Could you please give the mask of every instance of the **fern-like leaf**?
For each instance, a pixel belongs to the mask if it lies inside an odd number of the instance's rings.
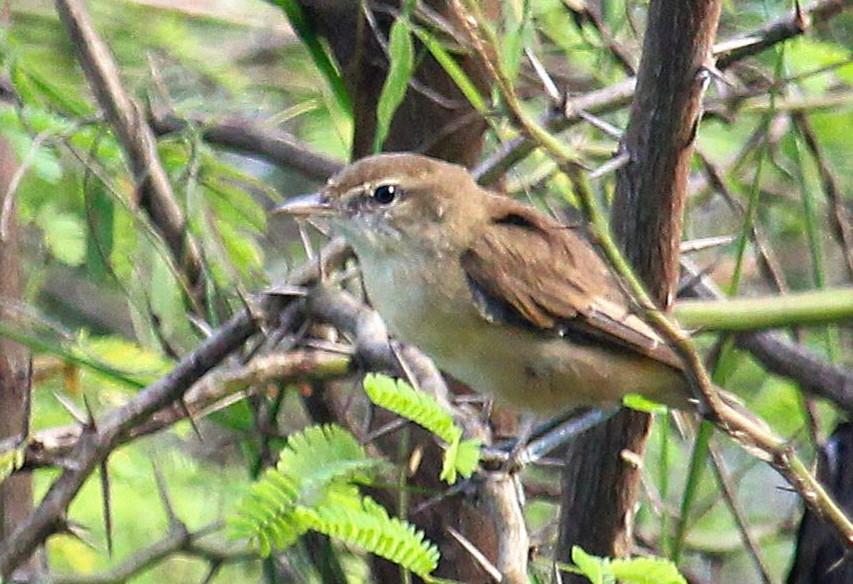
[[[457,440],[451,443],[445,452],[443,462],[440,478],[449,484],[454,484],[457,479],[457,474],[465,478],[469,478],[476,469],[480,459],[480,449],[481,445],[480,441],[473,439],[467,440]]]
[[[353,482],[370,483],[369,470],[382,462],[369,458],[364,449],[350,433],[335,425],[311,426],[289,437],[276,469],[270,469],[254,484],[238,506],[235,518],[229,523],[237,534],[256,541],[262,554],[268,555],[272,548],[283,548],[289,546],[310,527],[299,522],[293,512],[301,505],[313,505],[325,498],[330,485]]]
[[[385,509],[369,498],[361,497],[357,484],[369,483],[369,471],[380,462],[369,458],[364,449],[353,436],[337,425],[313,426],[291,436],[282,452],[277,468],[268,470],[243,499],[230,523],[235,532],[254,541],[262,555],[269,555],[272,550],[288,547],[309,529],[336,537],[389,560],[424,577],[436,568],[438,558],[438,549],[425,539],[423,533],[404,521],[389,516]]]
[[[346,481],[366,484],[370,483],[370,471],[375,467],[382,464],[381,460],[370,458],[363,447],[352,434],[341,427],[333,424],[310,427],[289,437],[286,445],[280,454],[277,470],[281,473],[296,477],[304,484],[311,483],[322,485],[335,481]]]
[[[383,375],[369,374],[364,378],[364,389],[373,403],[413,421],[439,437],[448,445],[444,455],[443,465],[440,478],[450,484],[456,483],[458,473],[466,478],[470,477],[479,463],[480,443],[475,440],[462,440],[462,429],[454,423],[452,418],[432,396],[416,390],[407,383]]]
[[[416,390],[410,385],[401,380],[395,380],[387,376],[374,374],[368,374],[364,380],[364,387],[367,394],[373,403],[413,421],[436,435],[449,445],[460,438],[462,433],[461,429],[455,425],[452,418],[432,396]]]
[[[350,498],[338,493],[331,493],[324,503],[303,516],[303,520],[312,524],[313,529],[342,540],[388,560],[423,577],[429,574],[437,567],[439,552],[435,545],[425,539],[424,533],[408,523],[389,516],[383,507],[368,497],[360,498]]]

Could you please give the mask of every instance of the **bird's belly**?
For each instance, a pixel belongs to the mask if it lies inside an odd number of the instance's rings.
[[[463,279],[450,274],[441,282],[417,282],[410,274],[387,268],[373,271],[365,280],[371,301],[390,329],[400,340],[418,347],[433,359],[438,367],[480,392],[492,394],[500,401],[521,409],[542,412],[554,412],[585,405],[600,406],[617,404],[625,394],[636,392],[672,404],[678,402],[670,397],[684,395],[684,382],[680,374],[667,366],[626,351],[609,351],[586,344],[574,344],[569,339],[485,320],[476,310]],[[464,291],[453,287],[453,281],[465,286]]]

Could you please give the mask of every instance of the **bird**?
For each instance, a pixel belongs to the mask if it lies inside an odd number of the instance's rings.
[[[576,408],[616,406],[629,394],[638,394],[673,408],[695,409],[683,361],[669,343],[643,319],[622,284],[587,236],[583,225],[567,225],[529,205],[480,187],[465,167],[416,154],[387,153],[366,157],[337,172],[318,192],[289,199],[274,211],[300,217],[323,217],[351,246],[358,260],[368,300],[397,339],[422,349],[446,373],[506,405],[537,414],[552,414]]]

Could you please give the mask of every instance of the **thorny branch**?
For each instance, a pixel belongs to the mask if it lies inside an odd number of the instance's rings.
[[[19,525],[12,535],[0,543],[0,576],[6,577],[50,535],[63,527],[68,506],[93,470],[106,460],[111,452],[127,439],[127,434],[161,410],[170,407],[184,396],[191,386],[243,345],[262,325],[254,310],[247,309],[236,314],[195,350],[179,361],[173,370],[144,389],[126,404],[91,422],[83,428],[80,436],[66,460],[65,469],[49,490],[31,516]],[[258,311],[269,319],[274,318],[287,303],[282,298],[269,296],[265,299]],[[294,285],[305,285],[316,280],[321,272],[321,266],[316,263],[294,275]],[[336,244],[337,254],[326,254],[323,259],[326,264],[339,259],[344,255],[343,246]]]
[[[46,580],[46,584],[119,584],[125,582],[178,553],[199,558],[208,562],[211,573],[218,570],[225,564],[257,559],[258,555],[249,551],[238,549],[230,549],[204,541],[207,536],[220,526],[214,525],[191,532],[181,521],[171,526],[168,532],[163,538],[148,546],[137,551],[116,566],[102,572],[89,575],[69,575],[51,574]]]
[[[347,355],[312,349],[298,349],[282,353],[274,353],[258,357],[243,365],[214,371],[202,378],[186,392],[183,406],[176,403],[161,409],[123,434],[121,443],[158,432],[186,418],[188,414],[195,418],[200,418],[220,410],[273,383],[338,378],[347,374],[351,367],[351,358]],[[86,430],[77,424],[41,430],[26,441],[22,471],[47,466],[67,467],[74,448]],[[21,439],[16,438],[0,441],[0,453],[12,450]]]
[[[190,289],[200,292],[196,286],[201,275],[201,259],[197,248],[186,232],[186,218],[174,194],[166,172],[156,150],[156,140],[139,105],[127,92],[122,85],[117,67],[107,46],[97,33],[81,0],[56,0],[57,10],[66,27],[88,82],[110,125],[122,144],[138,190],[138,201],[168,245],[175,259],[183,264]]]
[[[608,224],[577,163],[576,154],[560,142],[545,128],[536,122],[521,108],[511,82],[494,56],[497,52],[494,34],[476,15],[477,9],[472,0],[464,0],[465,9],[457,2],[460,12],[469,17],[462,20],[471,26],[467,32],[482,61],[486,64],[515,124],[527,140],[546,151],[557,163],[570,180],[583,209],[589,216],[599,244],[613,268],[624,280],[638,305],[644,310],[647,321],[668,340],[684,361],[693,388],[697,391],[702,414],[753,455],[770,464],[800,494],[806,505],[829,524],[844,545],[853,549],[853,523],[797,456],[790,444],[777,436],[761,421],[727,405],[716,390],[689,335],[656,306],[610,234]]]
[[[714,47],[714,54],[719,57],[716,67],[723,71],[740,60],[756,54],[778,43],[802,34],[817,23],[828,20],[851,6],[849,0],[819,0],[799,10],[795,11],[771,24],[737,40],[735,48],[727,41]],[[552,111],[540,122],[550,132],[560,132],[584,121],[583,112],[596,115],[614,111],[630,103],[636,86],[636,78],[632,77],[613,85],[575,97],[567,97],[562,111]],[[534,150],[536,144],[523,134],[506,142],[472,171],[482,184],[491,184],[498,180],[503,173],[523,159]]]
[[[151,417],[165,426],[179,419],[172,404],[207,372],[258,330],[256,316],[247,311],[236,315],[196,350],[181,361],[171,373],[150,386],[132,401],[82,429],[63,448],[73,444],[72,449],[61,451],[68,465],[35,512],[12,536],[0,544],[0,574],[7,574],[50,534],[63,526],[67,507],[88,475],[118,445],[144,432],[144,419]],[[138,181],[143,199],[150,196],[152,217],[178,258],[183,257],[183,217],[178,206],[176,213],[173,195],[154,151],[153,140],[137,106],[118,84],[118,75],[104,44],[98,39],[76,0],[56,0],[71,34],[82,48],[80,57],[98,99],[123,142]],[[279,163],[296,166],[315,178],[321,178],[340,167],[336,161],[314,158],[314,153],[281,137],[273,137],[271,142],[257,139],[267,137],[239,124],[232,134],[216,132],[229,129],[229,124],[202,124],[204,136],[210,141],[243,150],[272,156]],[[814,22],[832,17],[848,6],[843,0],[819,0],[803,10],[765,28],[737,46],[722,44],[717,49],[721,69],[787,38],[800,34]],[[580,112],[599,113],[613,110],[629,102],[634,91],[634,79],[568,101],[565,111],[548,117],[548,129],[557,131],[582,121]],[[533,143],[525,137],[511,142],[479,167],[482,178],[487,183],[533,148]],[[386,351],[387,342],[372,345],[359,337],[366,355],[375,350],[378,360],[365,359],[372,367],[383,368],[395,363],[393,354]],[[428,360],[419,360],[416,350],[407,350],[407,359],[423,368],[423,383],[441,389],[443,383]],[[318,308],[317,315],[357,328],[359,308],[350,303],[347,311],[338,306],[336,318]],[[768,347],[783,347],[782,353],[798,350],[792,343],[775,338],[769,343],[756,341],[751,349],[771,355],[777,350]],[[820,375],[810,377],[812,383],[799,379],[794,371],[789,373],[810,388],[823,384],[851,391],[850,380],[841,375],[841,385]],[[176,131],[183,123],[167,116],[153,122],[158,131]],[[274,313],[281,300],[270,300],[266,314]],[[824,368],[816,356],[810,356],[815,367]],[[192,264],[193,250],[188,248],[185,252]],[[780,450],[779,457],[784,459],[789,452]],[[740,339],[756,338],[762,335],[751,334]],[[776,361],[770,369],[782,366]],[[295,160],[290,155],[305,155]],[[285,144],[279,150],[276,141]],[[214,391],[209,397],[216,403]]]

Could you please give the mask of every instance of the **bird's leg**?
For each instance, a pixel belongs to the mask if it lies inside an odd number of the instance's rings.
[[[529,442],[544,424],[536,425],[540,417],[536,414],[524,412],[520,415],[518,432],[514,440],[506,465],[507,470],[511,471],[521,469],[526,463],[521,460],[522,456]]]
[[[534,426],[536,418],[526,414],[522,417],[521,432],[517,438],[497,448],[505,450],[511,448],[505,460],[505,466],[511,470],[518,469],[540,459],[555,449],[569,442],[575,437],[590,428],[607,420],[619,411],[619,407],[604,409],[591,409],[573,410],[553,418],[538,426]]]

